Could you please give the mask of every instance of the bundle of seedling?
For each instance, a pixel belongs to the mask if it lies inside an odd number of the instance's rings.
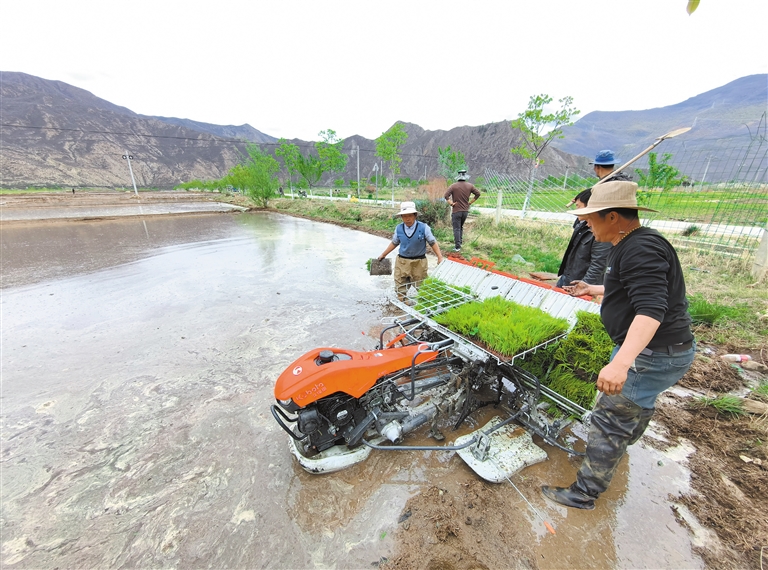
[[[564,339],[522,360],[517,360],[516,364],[539,378],[542,383],[561,395],[587,409],[592,409],[596,395],[596,380],[599,372],[609,361],[613,343],[605,330],[599,315],[582,311],[577,313],[577,322],[574,328]],[[556,414],[556,408],[552,405],[549,410]]]
[[[482,345],[499,355],[511,357],[543,343],[565,333],[568,327],[567,320],[555,318],[539,309],[523,306],[499,297],[491,297],[482,302],[474,301],[458,305],[434,317],[435,321],[449,329]],[[421,304],[421,290],[419,300]]]

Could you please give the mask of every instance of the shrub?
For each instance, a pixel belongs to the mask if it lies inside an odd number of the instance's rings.
[[[419,219],[431,227],[435,227],[447,222],[450,211],[450,205],[444,200],[415,200],[417,210],[419,211]]]
[[[698,226],[694,224],[687,226],[681,233],[681,235],[685,237],[689,237],[697,234],[701,231],[700,230],[699,226]]]

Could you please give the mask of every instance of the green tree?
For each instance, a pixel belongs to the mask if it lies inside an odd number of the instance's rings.
[[[397,123],[375,140],[376,144],[376,155],[382,159],[389,162],[389,167],[392,175],[393,185],[397,174],[400,174],[400,165],[402,161],[400,154],[400,150],[407,140],[408,136],[402,123]]]
[[[293,174],[298,173],[297,165],[301,154],[297,145],[288,142],[284,137],[278,140],[279,145],[275,152],[276,155],[282,158],[286,169],[289,175],[289,181],[292,188],[292,178]]]
[[[678,169],[667,163],[672,157],[672,153],[664,153],[660,162],[657,158],[657,153],[651,152],[648,159],[648,168],[646,173],[640,169],[634,169],[639,178],[638,185],[653,188],[660,188],[664,190],[680,185],[685,177],[683,177]]]
[[[314,144],[317,151],[317,156],[310,154],[303,156],[297,145],[288,142],[284,139],[279,140],[280,144],[276,151],[276,155],[282,157],[290,176],[295,172],[301,175],[309,188],[317,184],[324,173],[343,171],[346,167],[348,157],[342,151],[344,142],[338,138],[335,131],[329,129],[318,134],[324,139]]]
[[[297,171],[299,172],[310,189],[318,183],[324,172],[323,164],[319,158],[313,155],[304,156],[300,154],[297,160],[296,167]]]
[[[560,107],[553,112],[545,112],[545,107],[552,103],[552,98],[546,94],[530,96],[527,109],[511,122],[512,129],[519,129],[522,136],[522,143],[509,151],[529,160],[529,186],[523,206],[523,216],[527,210],[532,196],[535,168],[544,161],[539,157],[555,138],[564,138],[562,129],[573,124],[573,118],[581,112],[572,106],[574,98],[567,96],[558,100]]]
[[[445,148],[438,147],[438,170],[439,174],[446,178],[449,182],[453,181],[458,171],[459,170],[467,168],[465,156],[461,151],[453,151],[449,145]]]
[[[638,199],[645,206],[650,199],[650,194],[648,190],[654,188],[658,188],[663,191],[680,185],[687,177],[681,175],[680,171],[673,166],[667,163],[672,157],[672,153],[664,153],[660,162],[657,157],[657,153],[651,152],[648,157],[648,166],[647,171],[635,168],[635,171],[638,176],[638,186],[645,188],[647,189],[638,193]]]
[[[247,156],[243,156],[242,161],[231,169],[223,181],[239,189],[249,196],[260,207],[267,207],[270,199],[275,196],[275,191],[279,183],[276,175],[280,168],[279,163],[272,157],[262,152],[258,145],[250,143],[247,146]]]
[[[348,160],[348,156],[343,153],[343,141],[339,139],[335,131],[331,129],[328,129],[319,133],[323,140],[315,143],[316,150],[317,150],[319,159],[323,167],[324,171],[333,172],[340,172],[345,170]]]
[[[534,165],[543,162],[539,157],[555,138],[564,138],[562,129],[573,124],[573,118],[581,112],[572,106],[574,98],[567,96],[558,100],[560,108],[553,112],[545,113],[545,107],[552,102],[552,98],[546,94],[530,96],[527,109],[511,122],[512,129],[520,129],[523,142],[509,151],[532,161]]]

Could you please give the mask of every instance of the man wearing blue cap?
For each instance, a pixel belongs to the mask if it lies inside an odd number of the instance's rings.
[[[594,161],[589,163],[594,166],[593,167],[595,173],[601,180],[612,173],[616,164],[621,163],[614,157],[614,153],[610,150],[603,150],[598,152]],[[612,181],[629,181],[632,179],[622,172],[621,172],[611,177]]]

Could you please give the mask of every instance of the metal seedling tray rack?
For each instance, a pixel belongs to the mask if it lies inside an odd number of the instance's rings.
[[[500,364],[513,365],[516,359],[525,357],[556,342],[565,337],[567,333],[560,334],[537,345],[511,356],[500,355],[480,346],[474,342],[436,322],[430,318],[466,303],[479,300],[477,296],[461,291],[450,286],[445,286],[446,293],[424,303],[420,302],[414,306],[392,298],[391,302],[407,314],[453,341],[452,351],[472,361],[486,362],[493,358]]]

